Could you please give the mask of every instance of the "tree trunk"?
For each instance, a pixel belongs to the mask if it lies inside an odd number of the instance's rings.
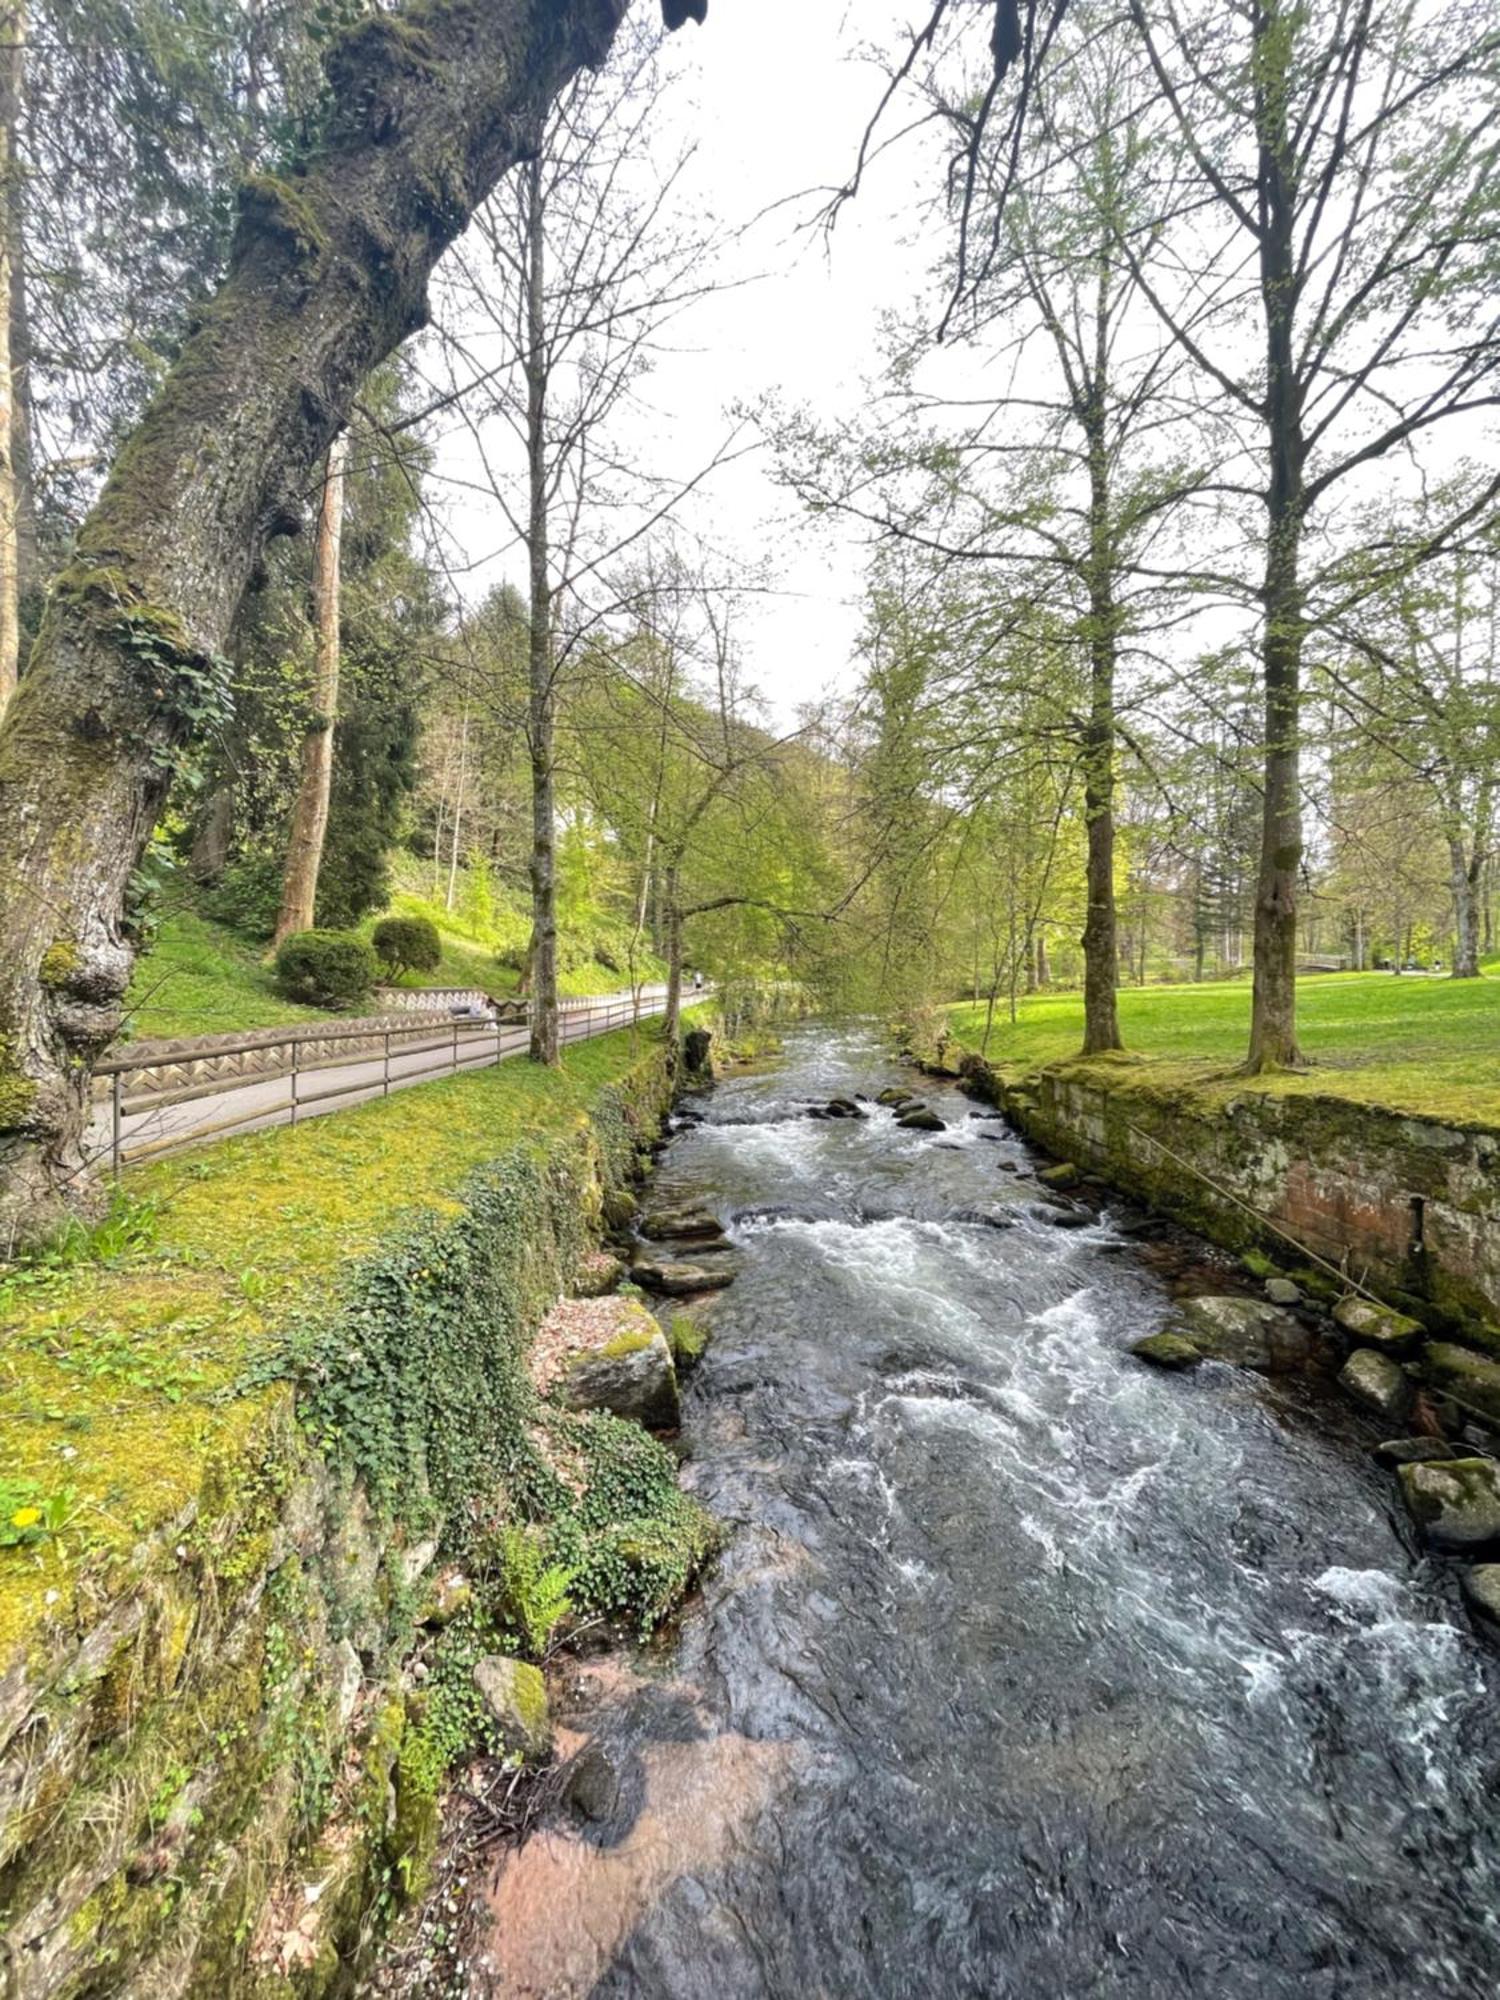
[[[680,1038],[682,963],[682,920],[680,911],[677,867],[674,863],[663,871],[661,891],[664,905],[665,940],[668,975],[662,1034],[666,1048],[669,1073],[675,1074]]]
[[[227,865],[234,826],[235,788],[233,780],[225,780],[211,794],[198,822],[189,859],[189,871],[195,883],[206,884],[216,881]]]
[[[4,0],[0,7],[0,715],[4,714],[15,691],[20,672],[21,526],[22,468],[17,463],[16,441],[21,434],[24,408],[17,393],[14,306],[22,262],[18,233],[21,216],[19,141],[26,18],[24,0]]]
[[[79,538],[74,561],[54,585],[37,643],[0,737],[0,1246],[79,1194],[90,1062],[116,1033],[133,954],[123,924],[123,895],[186,748],[224,702],[222,646],[266,537],[292,525],[291,502],[345,421],[361,381],[426,318],[430,269],[504,172],[537,144],[547,104],[577,67],[604,59],[626,0],[426,0],[410,14],[369,14],[328,46],[329,99],[315,156],[293,177],[252,176],[244,191],[229,271],[124,451]]]
[[[540,159],[532,159],[527,168],[527,350],[526,357],[529,512],[528,541],[530,595],[528,740],[532,798],[532,845],[530,862],[533,926],[530,1056],[536,1062],[555,1064],[558,1057],[558,1027],[555,820],[555,712],[553,614],[550,572],[546,420],[548,383],[545,307],[545,222]]]
[[[314,625],[314,661],[311,693],[312,711],[302,742],[299,785],[293,811],[280,910],[272,945],[314,926],[317,889],[331,796],[335,726],[338,708],[340,655],[340,559],[348,433],[341,433],[329,447],[313,552],[312,597]]]
[[[1087,910],[1082,942],[1084,957],[1084,1056],[1123,1048],[1118,1019],[1118,927],[1114,885],[1115,833],[1113,814],[1115,779],[1114,697],[1118,618],[1114,598],[1109,543],[1109,483],[1101,414],[1096,409],[1088,429],[1090,485],[1090,707],[1084,734],[1084,787],[1087,846],[1086,880]]]
[[[1298,287],[1294,251],[1294,204],[1287,174],[1286,96],[1278,81],[1288,59],[1281,46],[1288,29],[1276,5],[1256,12],[1256,82],[1261,210],[1260,285],[1267,343],[1268,522],[1263,587],[1264,774],[1261,851],[1256,896],[1251,1034],[1246,1069],[1255,1074],[1295,1065],[1300,1059],[1296,1036],[1296,974],[1297,882],[1302,850],[1300,783],[1300,675],[1304,622],[1300,577],[1300,548],[1303,526],[1305,441],[1294,337]]]
[[[1044,989],[1050,982],[1050,968],[1045,934],[1039,931],[1035,943],[1035,980],[1038,989]]]
[[[1471,862],[1466,856],[1463,841],[1450,837],[1449,845],[1452,896],[1454,901],[1456,946],[1452,972],[1453,978],[1476,978],[1480,977],[1478,886],[1483,867],[1483,852],[1476,851]]]

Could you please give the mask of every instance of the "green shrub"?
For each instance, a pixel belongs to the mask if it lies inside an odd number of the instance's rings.
[[[417,916],[389,916],[375,924],[371,940],[376,956],[387,973],[392,977],[408,972],[435,972],[441,964],[442,946],[437,926],[429,919]]]
[[[316,929],[289,936],[278,949],[275,964],[279,985],[288,997],[307,1004],[331,1008],[354,1006],[367,996],[377,974],[375,954],[363,940],[351,933]]]

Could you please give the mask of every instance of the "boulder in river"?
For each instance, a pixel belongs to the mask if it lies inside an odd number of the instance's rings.
[[[1098,1219],[1086,1208],[1066,1201],[1059,1197],[1050,1200],[1031,1204],[1028,1211],[1033,1217],[1054,1227],[1072,1229],[1087,1227]]]
[[[1310,1345],[1307,1331],[1280,1309],[1264,1301],[1239,1296],[1227,1295],[1200,1297],[1185,1301],[1180,1308],[1184,1331],[1207,1356],[1263,1372],[1274,1372],[1301,1364],[1307,1357]]]
[[[893,1107],[918,1102],[910,1091],[902,1087],[890,1086],[878,1093],[874,1101],[880,1106]]]
[[[502,1655],[485,1655],[473,1667],[473,1681],[497,1727],[504,1748],[531,1762],[543,1762],[552,1752],[552,1731],[544,1677],[536,1666]]]
[[[685,1296],[728,1286],[737,1274],[737,1267],[731,1260],[718,1258],[708,1262],[657,1258],[637,1261],[632,1274],[635,1280],[645,1288],[671,1296]]]
[[[1351,1297],[1338,1302],[1333,1314],[1334,1321],[1360,1343],[1392,1355],[1403,1355],[1412,1352],[1424,1335],[1419,1322],[1363,1298]]]
[[[1398,1422],[1408,1414],[1413,1400],[1412,1384],[1399,1364],[1388,1355],[1373,1348],[1361,1347],[1352,1353],[1338,1376],[1339,1383],[1351,1397],[1382,1417]]]
[[[570,1360],[561,1378],[561,1394],[570,1408],[607,1411],[651,1429],[677,1428],[681,1414],[677,1379],[671,1351],[659,1326],[646,1312],[639,1313],[640,1324],[627,1327],[602,1346],[588,1349]]]
[[[1500,1420],[1500,1363],[1458,1344],[1445,1342],[1429,1342],[1420,1352],[1423,1378],[1448,1394],[1462,1406],[1492,1420]]]
[[[1461,1584],[1464,1596],[1471,1610],[1483,1624],[1500,1634],[1500,1563],[1483,1563],[1464,1568],[1461,1573]]]
[[[1138,1340],[1132,1344],[1130,1351],[1133,1355],[1152,1366],[1171,1371],[1182,1371],[1196,1366],[1203,1358],[1201,1350],[1192,1341],[1181,1335],[1166,1331],[1161,1331]]]
[[[1423,1462],[1438,1462],[1471,1456],[1470,1450],[1438,1437],[1414,1436],[1384,1440],[1373,1447],[1373,1456],[1381,1463],[1393,1469],[1402,1465]]]
[[[677,1207],[654,1208],[639,1225],[641,1235],[654,1241],[713,1242],[723,1241],[724,1233],[717,1215],[703,1205],[686,1205]]]
[[[1038,1171],[1037,1180],[1043,1185],[1053,1189],[1063,1190],[1077,1185],[1080,1179],[1080,1172],[1076,1165],[1070,1162],[1064,1162]]]
[[[1426,1461],[1402,1466],[1397,1470],[1403,1497],[1425,1540],[1436,1549],[1452,1552],[1500,1546],[1500,1463],[1487,1458],[1470,1457],[1439,1462]]]
[[[924,1106],[898,1112],[895,1123],[898,1127],[904,1129],[930,1132],[947,1130],[946,1123],[937,1113]]]
[[[848,1097],[836,1097],[829,1100],[825,1107],[826,1115],[831,1118],[860,1120],[867,1116],[858,1103]]]
[[[951,1210],[947,1218],[950,1222],[977,1225],[996,1230],[1006,1230],[1015,1227],[1016,1217],[1008,1208],[995,1208],[975,1205]]]

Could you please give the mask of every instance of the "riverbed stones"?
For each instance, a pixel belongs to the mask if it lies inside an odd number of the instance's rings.
[[[639,1224],[640,1235],[654,1241],[707,1243],[725,1240],[722,1225],[714,1212],[703,1205],[654,1208]]]
[[[1373,1449],[1373,1456],[1381,1463],[1393,1469],[1405,1464],[1446,1461],[1471,1456],[1471,1451],[1442,1438],[1421,1436],[1382,1440]]]
[[[1454,1553],[1500,1546],[1500,1464],[1491,1459],[1472,1457],[1439,1462],[1421,1462],[1402,1466],[1397,1470],[1404,1501],[1430,1547]]]
[[[604,1410],[653,1430],[677,1428],[681,1415],[677,1377],[669,1344],[657,1323],[642,1312],[643,1325],[626,1330],[600,1348],[588,1350],[570,1360],[560,1380],[561,1394],[568,1407],[581,1410]]]
[[[848,1097],[836,1097],[829,1100],[824,1108],[829,1118],[863,1120],[866,1115],[857,1102]]]
[[[1273,1372],[1298,1366],[1308,1357],[1309,1333],[1286,1313],[1265,1301],[1234,1295],[1198,1297],[1184,1301],[1180,1307],[1181,1329],[1207,1356],[1261,1372]]]
[[[1278,1306],[1285,1307],[1294,1306],[1301,1302],[1303,1295],[1301,1288],[1292,1280],[1282,1277],[1272,1277],[1266,1281],[1263,1288],[1268,1301]]]
[[[1336,1324],[1362,1344],[1392,1355],[1406,1355],[1413,1351],[1423,1338],[1423,1329],[1419,1322],[1363,1298],[1351,1297],[1340,1301],[1334,1310],[1333,1317]]]
[[[898,1112],[895,1122],[900,1129],[928,1132],[943,1131],[947,1129],[946,1122],[936,1113],[924,1106]]]
[[[648,1289],[670,1296],[684,1296],[727,1287],[737,1274],[737,1266],[728,1259],[717,1258],[712,1261],[689,1261],[685,1259],[649,1258],[636,1262],[632,1274],[636,1282]]]
[[[1190,1340],[1184,1336],[1165,1331],[1143,1337],[1132,1344],[1130,1352],[1139,1359],[1154,1367],[1175,1372],[1197,1367],[1203,1357],[1201,1350]]]
[[[1456,1343],[1430,1342],[1421,1351],[1421,1368],[1425,1379],[1448,1394],[1461,1406],[1491,1420],[1500,1421],[1500,1364]]]
[[[901,1087],[891,1086],[878,1093],[875,1099],[877,1105],[891,1108],[918,1102],[911,1092]]]
[[[1410,1410],[1413,1398],[1412,1384],[1398,1363],[1388,1355],[1371,1348],[1358,1348],[1350,1356],[1338,1376],[1339,1385],[1355,1400],[1384,1418],[1399,1422]]]
[[[1064,1190],[1077,1186],[1081,1178],[1079,1168],[1071,1162],[1063,1162],[1037,1171],[1037,1178],[1040,1184],[1056,1190]]]
[[[1496,1636],[1500,1636],[1500,1562],[1471,1565],[1462,1570],[1460,1579],[1464,1597],[1472,1612]]]
[[[504,1655],[486,1655],[476,1662],[472,1671],[473,1681],[498,1730],[503,1747],[531,1762],[544,1762],[552,1750],[552,1733],[545,1681],[538,1667]]]

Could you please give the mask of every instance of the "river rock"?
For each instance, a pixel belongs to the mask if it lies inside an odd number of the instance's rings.
[[[668,1342],[656,1322],[642,1313],[644,1324],[621,1333],[601,1348],[587,1350],[570,1361],[560,1383],[564,1401],[573,1409],[605,1410],[653,1429],[675,1428],[680,1422],[680,1401],[676,1374]]]
[[[1350,1356],[1338,1376],[1339,1385],[1354,1399],[1383,1417],[1398,1421],[1410,1411],[1413,1397],[1412,1385],[1399,1364],[1388,1355],[1371,1348],[1358,1348]]]
[[[875,1098],[876,1104],[887,1107],[894,1107],[917,1102],[912,1093],[904,1088],[892,1086],[882,1090]]]
[[[1479,1620],[1488,1626],[1500,1629],[1500,1563],[1483,1563],[1464,1568],[1461,1572],[1461,1585],[1466,1601]]]
[[[1268,1373],[1295,1366],[1306,1359],[1310,1347],[1307,1331],[1280,1309],[1262,1300],[1227,1295],[1193,1298],[1181,1304],[1182,1329],[1206,1355],[1236,1365]]]
[[[633,1193],[626,1189],[615,1189],[605,1193],[602,1203],[602,1214],[605,1224],[612,1230],[625,1230],[634,1222],[639,1205]]]
[[[1421,1462],[1397,1468],[1404,1501],[1427,1542],[1436,1549],[1455,1552],[1500,1545],[1500,1464],[1487,1458],[1465,1458],[1439,1462]]]
[[[1203,1358],[1201,1350],[1190,1340],[1181,1335],[1163,1331],[1145,1337],[1133,1343],[1129,1352],[1154,1367],[1174,1371],[1186,1370],[1196,1366]]]
[[[697,1205],[652,1210],[639,1225],[641,1235],[655,1241],[708,1242],[723,1240],[724,1233],[717,1215],[705,1207]]]
[[[1303,1295],[1300,1287],[1290,1279],[1282,1277],[1273,1277],[1265,1281],[1263,1289],[1268,1300],[1273,1304],[1284,1307],[1293,1306],[1301,1302]]]
[[[587,1298],[603,1297],[612,1292],[624,1276],[626,1267],[623,1259],[604,1250],[584,1253],[575,1272],[573,1291],[576,1296]]]
[[[619,1801],[620,1783],[618,1772],[606,1751],[596,1743],[590,1743],[578,1752],[568,1767],[562,1790],[563,1802],[587,1821],[606,1822],[613,1814]]]
[[[828,1117],[843,1119],[863,1119],[866,1115],[857,1102],[847,1097],[836,1097],[829,1100],[825,1108]]]
[[[914,1110],[898,1112],[895,1122],[901,1129],[923,1131],[942,1131],[947,1129],[945,1121],[936,1113],[924,1106]]]
[[[664,1259],[637,1261],[632,1274],[635,1280],[646,1288],[672,1296],[682,1296],[727,1287],[737,1274],[736,1266],[728,1259],[716,1259],[711,1263]]]
[[[508,1656],[486,1655],[473,1665],[473,1680],[499,1732],[503,1747],[534,1763],[544,1761],[552,1751],[552,1731],[545,1683],[539,1668]]]
[[[1070,1162],[1063,1162],[1038,1171],[1037,1178],[1042,1185],[1059,1190],[1067,1189],[1077,1185],[1080,1179],[1080,1172],[1076,1165]]]
[[[1491,1420],[1500,1420],[1500,1363],[1455,1343],[1430,1342],[1420,1351],[1423,1378],[1448,1394],[1461,1406]]]
[[[996,1230],[1006,1230],[1015,1227],[1016,1217],[1007,1207],[999,1209],[981,1206],[967,1206],[950,1211],[947,1219],[952,1222],[977,1225]]]
[[[1037,1219],[1057,1228],[1074,1229],[1087,1227],[1097,1219],[1088,1209],[1059,1199],[1031,1204],[1029,1212]]]
[[[1363,1298],[1351,1297],[1338,1302],[1333,1314],[1334,1322],[1360,1343],[1393,1355],[1403,1355],[1411,1352],[1421,1341],[1424,1330],[1418,1322]]]
[[[1417,1436],[1384,1440],[1373,1447],[1373,1456],[1381,1463],[1393,1469],[1402,1465],[1424,1462],[1438,1462],[1471,1456],[1470,1451],[1441,1438]]]

